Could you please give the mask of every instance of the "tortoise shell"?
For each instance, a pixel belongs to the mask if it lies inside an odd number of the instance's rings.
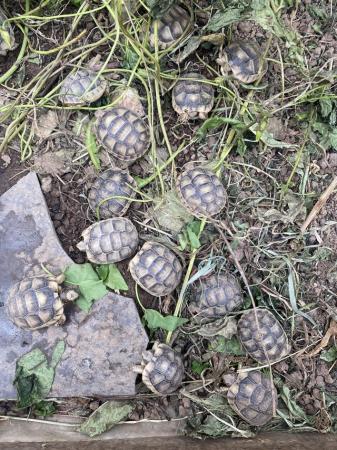
[[[157,23],[157,28],[158,48],[163,50],[171,46],[182,37],[185,32],[187,32],[191,24],[191,17],[187,11],[179,5],[175,4],[167,10],[163,17],[159,19],[155,19],[151,25],[150,29],[149,42],[151,47],[155,49],[155,23]]]
[[[201,118],[206,118],[209,111],[213,108],[214,100],[214,91],[213,86],[201,80],[207,80],[204,76],[197,73],[187,73],[182,75],[182,78],[189,78],[178,81],[174,87],[172,93],[172,104],[173,108],[179,115],[183,115],[190,119]]]
[[[59,295],[60,287],[57,281],[44,277],[25,278],[11,288],[8,295],[6,307],[8,316],[13,323],[18,327],[25,329],[34,330],[40,329],[51,325],[63,323],[65,320],[63,303]]]
[[[220,317],[240,307],[243,302],[243,298],[240,286],[237,280],[233,275],[225,273],[220,274],[212,274],[204,280],[200,282],[198,286],[194,291],[194,300],[191,306],[200,316],[209,318]]]
[[[244,83],[251,83],[257,80],[262,72],[265,71],[266,67],[262,59],[261,52],[257,44],[254,43],[238,41],[230,44],[226,50],[228,64],[234,77],[238,80]]]
[[[230,405],[240,417],[241,417],[247,422],[254,426],[262,426],[269,422],[276,413],[277,403],[277,392],[269,376],[263,374],[259,369],[245,373],[239,374],[235,382],[230,387],[227,394],[227,398]]]
[[[79,106],[91,103],[97,101],[104,93],[107,87],[107,82],[102,76],[98,76],[96,72],[86,69],[80,69],[75,72],[68,75],[64,80],[59,93],[59,99],[62,104],[70,106]]]
[[[99,215],[100,219],[106,219],[115,216],[123,216],[127,211],[133,198],[137,195],[135,190],[137,186],[133,178],[129,175],[128,171],[117,168],[113,168],[105,171],[96,178],[88,194],[88,201],[91,208],[95,213],[99,210]]]
[[[290,350],[287,337],[282,327],[271,312],[265,309],[256,308],[245,312],[241,317],[238,323],[238,336],[244,348],[250,356],[261,364],[272,363],[282,358],[288,354]]]
[[[144,120],[132,111],[128,109],[120,107],[116,107],[108,110],[102,116],[97,119],[96,130],[97,136],[99,140],[108,152],[118,159],[123,161],[132,162],[144,155],[149,147],[150,143],[149,133]]]
[[[201,167],[194,167],[187,163],[186,167],[177,179],[177,189],[179,198],[186,209],[192,214],[197,217],[211,217],[219,213],[225,206],[227,199],[226,191],[219,179],[211,170]]]
[[[166,247],[160,243],[148,241],[143,246],[130,262],[129,267],[130,272],[134,280],[147,292],[154,296],[162,296],[170,294],[178,285],[181,279],[182,273],[182,267],[176,255]]]
[[[1,7],[0,9],[0,27],[7,36],[8,40],[8,41],[2,38],[4,37],[0,34],[0,55],[6,55],[8,51],[10,51],[16,48],[16,43],[13,29],[9,22],[5,23],[6,20],[8,19]]]
[[[97,264],[108,264],[121,261],[133,255],[137,249],[138,243],[138,233],[135,227],[129,219],[120,217],[103,220],[95,223],[88,227],[82,234],[83,240],[76,246],[81,250],[86,252],[88,260]]]
[[[165,344],[156,342],[151,351],[143,352],[142,369],[142,382],[153,392],[160,395],[167,395],[177,390],[181,386],[184,374],[184,366],[181,356],[174,351],[171,347]]]

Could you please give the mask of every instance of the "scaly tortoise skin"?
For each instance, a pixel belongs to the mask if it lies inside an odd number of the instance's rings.
[[[208,80],[204,76],[197,73],[188,73],[180,75],[183,78],[189,78],[178,81],[174,87],[172,93],[172,105],[174,110],[183,118],[190,119],[194,119],[198,118],[205,119],[213,107],[214,103],[214,90],[212,85],[202,81],[203,80]]]
[[[161,395],[166,395],[176,391],[181,386],[184,375],[184,368],[182,358],[169,346],[165,344],[156,342],[153,346],[152,350],[144,352],[142,356],[142,361],[140,366],[135,366],[134,371],[142,374],[142,381],[153,393]]]
[[[172,45],[182,37],[185,32],[187,32],[191,25],[191,18],[188,12],[179,5],[174,5],[159,19],[155,19],[151,25],[150,29],[149,42],[151,47],[155,49],[155,35],[154,26],[156,22],[157,24],[158,49],[164,50]]]
[[[257,44],[248,42],[239,41],[230,44],[226,49],[227,61],[234,77],[239,81],[249,84],[257,80],[262,73],[266,71],[266,64],[263,62],[261,52]]]
[[[194,299],[191,305],[192,309],[200,315],[199,316],[213,318],[223,316],[241,306],[243,302],[243,298],[240,286],[236,278],[232,275],[228,273],[222,273],[218,274],[213,274],[201,281],[194,290]]]
[[[117,216],[122,216],[127,212],[132,200],[136,195],[136,190],[137,186],[135,181],[130,175],[127,170],[122,170],[118,168],[114,168],[105,171],[98,176],[92,185],[88,194],[88,201],[91,208],[94,212],[96,214],[98,208],[100,219],[105,219]]]
[[[138,285],[153,296],[162,296],[170,294],[178,285],[181,279],[182,273],[182,267],[177,257],[173,252],[163,245],[157,242],[147,241],[140,250],[129,263],[129,268],[131,275]]]
[[[245,312],[241,317],[238,323],[238,336],[244,348],[250,356],[261,364],[272,363],[286,356],[289,352],[290,348],[286,334],[282,327],[271,312],[265,309],[257,308]]]
[[[17,327],[30,330],[36,330],[56,324],[63,324],[65,321],[64,308],[63,303],[60,297],[60,285],[57,280],[51,279],[47,277],[34,277],[24,279],[12,287],[9,292],[6,305],[7,313],[9,318]]]
[[[76,246],[82,251],[86,251],[88,260],[97,264],[108,264],[118,262],[130,257],[135,253],[138,245],[138,233],[135,227],[129,219],[122,217],[117,217],[104,220],[95,223],[88,227],[82,234],[83,240]]]
[[[230,387],[227,394],[227,398],[230,405],[238,415],[244,419],[245,421],[254,426],[263,426],[272,419],[276,412],[278,400],[277,399],[277,392],[269,376],[263,374],[261,371],[256,370],[239,374],[235,382]]]
[[[150,144],[150,139],[148,130],[144,120],[132,111],[128,109],[120,107],[116,107],[105,112],[102,116],[97,119],[96,128],[97,137],[106,150],[116,158],[123,161],[132,162],[143,156],[148,149]]]
[[[107,87],[107,81],[101,76],[98,77],[97,73],[88,69],[80,69],[75,72],[68,75],[64,80],[59,93],[59,99],[61,103],[67,106],[82,106],[97,101],[104,93]]]
[[[4,32],[8,33],[7,38],[8,36],[9,42],[6,42],[0,34],[0,55],[4,56],[8,53],[7,52],[15,49],[17,45],[15,39],[14,32],[12,26],[8,23],[4,24],[7,19],[7,17],[1,7],[0,10],[0,28],[2,28]]]
[[[193,215],[199,218],[206,217],[211,217],[219,213],[226,206],[227,196],[224,187],[217,176],[210,170],[202,167],[194,167],[187,164],[177,180],[177,189],[180,200],[186,209]]]

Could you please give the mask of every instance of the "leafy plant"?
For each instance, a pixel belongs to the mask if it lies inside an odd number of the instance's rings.
[[[109,430],[114,426],[123,420],[125,420],[132,411],[134,406],[124,402],[112,401],[108,401],[103,404],[91,414],[87,420],[79,427],[79,431],[88,435],[92,437],[99,435]]]
[[[335,362],[337,359],[337,348],[336,346],[332,346],[327,350],[322,351],[320,357],[320,359],[325,361],[328,362]]]
[[[150,330],[155,330],[160,328],[164,330],[173,332],[180,326],[189,321],[186,319],[169,315],[167,316],[162,316],[158,311],[151,309],[145,309],[144,312],[143,319],[145,323]]]
[[[108,291],[102,280],[99,277],[90,263],[86,263],[84,264],[74,264],[68,267],[64,272],[65,278],[65,282],[74,286],[77,286],[80,292],[80,295],[76,302],[80,309],[88,313],[94,301],[99,299],[106,295]]]
[[[236,337],[232,337],[231,339],[227,339],[223,336],[217,336],[212,342],[210,345],[210,350],[220,353],[224,353],[237,356],[242,356],[246,354],[243,350],[239,341]]]
[[[19,408],[33,407],[34,411],[39,415],[47,415],[53,412],[53,405],[43,401],[50,391],[54,380],[55,369],[61,359],[65,349],[65,345],[64,341],[59,341],[54,348],[50,364],[49,364],[46,356],[41,350],[37,348],[24,355],[17,361],[14,385],[17,389],[18,403]]]
[[[193,360],[191,364],[191,369],[193,373],[197,375],[201,375],[201,374],[205,369],[210,367],[210,364],[207,362],[200,362],[196,360]]]
[[[98,156],[98,152],[95,135],[94,134],[91,127],[91,124],[89,123],[86,129],[85,143],[86,145],[87,151],[92,162],[94,166],[97,170],[100,170],[100,161]]]
[[[192,250],[197,249],[200,247],[199,235],[201,222],[197,220],[194,220],[188,224],[178,236],[180,247],[179,247],[182,251],[188,248]]]
[[[96,270],[100,278],[107,287],[114,291],[128,291],[128,286],[123,277],[121,273],[115,264],[111,264],[107,265],[102,265],[97,267]]]

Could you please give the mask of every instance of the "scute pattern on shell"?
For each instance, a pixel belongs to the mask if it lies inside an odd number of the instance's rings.
[[[230,44],[226,50],[229,66],[232,71],[234,78],[244,83],[251,83],[257,80],[260,74],[262,69],[261,65],[262,63],[260,51],[257,44],[239,41]]]
[[[91,186],[88,196],[88,201],[91,208],[96,215],[97,208],[99,208],[99,215],[101,219],[106,219],[115,216],[123,216],[127,211],[133,198],[137,195],[135,190],[137,186],[135,181],[126,170],[122,170],[118,168],[114,168],[105,171],[99,175]]]
[[[117,107],[106,111],[97,121],[96,132],[99,140],[108,152],[118,159],[132,162],[144,155],[149,147],[150,141],[149,134],[144,120],[130,110],[122,107]]]
[[[234,384],[230,386],[227,395],[229,403],[236,412],[246,421],[252,425],[257,426],[262,426],[271,420],[276,411],[277,405],[277,392],[269,377],[261,372],[257,370],[246,373],[239,374]]]
[[[75,72],[68,75],[65,79],[61,87],[59,94],[59,101],[65,105],[82,105],[96,101],[103,95],[105,90],[106,90],[107,84],[106,80],[101,76],[97,77],[97,73],[87,69],[80,69]]]
[[[107,264],[121,261],[133,255],[137,249],[138,243],[138,233],[135,227],[129,219],[121,217],[104,220],[97,222],[90,226],[82,233],[83,241],[78,245],[80,249],[84,245],[88,260],[97,264]]]
[[[248,311],[244,313],[238,323],[238,336],[244,348],[250,356],[261,364],[265,364],[269,362],[273,362],[287,355],[290,350],[287,337],[282,327],[271,312],[265,309],[257,308]]]
[[[178,389],[182,382],[184,374],[184,368],[182,358],[169,346],[161,343],[154,346],[152,350],[152,356],[150,361],[145,366],[143,370],[142,380],[147,387],[153,392],[162,395],[170,394]]]
[[[217,176],[210,170],[200,167],[187,167],[180,175],[177,180],[177,186],[178,194],[182,203],[189,212],[197,217],[211,217],[217,214],[225,207],[227,196],[224,187]]]
[[[196,73],[187,73],[180,76],[183,78],[190,78],[187,80],[181,80],[177,82],[172,91],[172,104],[175,111],[179,114],[186,114],[190,118],[196,118],[201,115],[205,117],[208,112],[213,108],[214,100],[214,88],[209,84],[199,80],[207,80],[203,75]]]
[[[172,5],[162,18],[155,20],[152,24],[150,30],[149,42],[151,47],[153,48],[155,47],[154,22],[156,21],[158,24],[158,45],[159,49],[163,50],[169,47],[183,35],[187,31],[189,27],[191,22],[191,18],[189,14],[185,9],[178,5]]]
[[[200,316],[207,317],[220,317],[236,309],[241,306],[243,302],[243,298],[240,286],[237,280],[233,275],[225,273],[213,274],[201,281],[196,290],[195,288],[194,300],[191,304],[199,314]]]
[[[43,328],[63,321],[64,317],[64,311],[63,304],[58,293],[59,287],[56,281],[51,280],[46,277],[37,277],[24,279],[12,287],[9,293],[6,305],[7,313],[11,321],[17,326],[21,328],[33,330]]]
[[[156,242],[149,241],[144,243],[143,247],[140,250],[129,263],[129,270],[134,280],[147,292],[154,296],[162,296],[170,294],[177,286],[181,279],[182,271],[182,267],[177,257],[173,252],[163,245]]]

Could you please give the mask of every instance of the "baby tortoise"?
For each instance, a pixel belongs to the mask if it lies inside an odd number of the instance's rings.
[[[277,392],[269,376],[264,374],[258,370],[248,372],[239,374],[235,382],[230,387],[227,394],[227,398],[230,405],[237,414],[250,424],[254,426],[262,426],[271,420],[276,413],[277,403]]]
[[[223,66],[223,71],[226,72],[227,67],[232,73],[234,78],[243,83],[249,84],[257,80],[261,74],[265,73],[267,66],[263,59],[260,48],[256,43],[238,41],[228,45],[223,55],[218,60],[219,64]]]
[[[129,268],[131,275],[138,285],[153,296],[162,296],[170,294],[178,285],[181,279],[182,273],[182,267],[176,255],[166,247],[160,243],[147,241],[140,250],[129,263]]]
[[[265,309],[257,308],[245,312],[241,317],[238,323],[238,336],[244,348],[250,356],[261,364],[272,363],[284,357],[290,352],[290,348],[286,334],[282,327],[271,312]]]
[[[196,119],[198,118],[203,119],[207,118],[207,114],[212,110],[214,103],[214,91],[213,86],[208,83],[206,77],[197,73],[187,73],[182,75],[183,80],[178,81],[174,87],[172,93],[172,104],[173,108],[180,116],[183,121],[190,119]]]
[[[14,50],[17,46],[15,39],[14,32],[12,27],[9,22],[5,22],[8,20],[4,12],[1,7],[0,10],[0,55],[6,55],[8,51]]]
[[[203,217],[211,217],[217,214],[225,207],[227,199],[226,191],[219,179],[211,170],[201,167],[194,167],[189,164],[187,164],[177,180],[177,189],[179,198],[186,209],[193,215],[200,218]]]
[[[121,261],[133,255],[137,249],[138,243],[138,233],[135,227],[129,219],[120,217],[103,220],[95,223],[88,227],[82,234],[83,240],[76,246],[82,251],[86,252],[88,260],[97,264],[108,264]]]
[[[123,161],[132,162],[143,156],[148,149],[150,144],[150,139],[148,130],[144,120],[131,110],[125,108],[117,107],[106,111],[102,116],[97,118],[96,127],[96,131],[97,137],[106,150],[116,158]]]
[[[213,274],[200,282],[198,286],[194,291],[194,299],[191,305],[191,309],[203,317],[214,318],[223,316],[241,306],[243,302],[243,298],[240,286],[236,278],[232,275],[228,273],[222,273],[218,274]]]
[[[59,93],[59,99],[62,104],[66,106],[82,106],[97,101],[103,95],[107,88],[107,83],[105,79],[94,71],[89,69],[78,69],[78,70],[68,75],[64,80]]]
[[[61,294],[61,285],[64,280],[63,274],[55,278],[39,277],[25,278],[10,289],[6,305],[7,314],[10,319],[17,327],[30,330],[36,330],[53,325],[60,325],[65,322],[64,307],[63,301],[74,301],[79,295],[73,290],[65,291]]]
[[[136,190],[137,186],[135,181],[130,175],[127,170],[122,170],[118,168],[112,168],[100,174],[91,186],[88,196],[88,201],[91,208],[96,214],[98,208],[100,219],[105,219],[117,216],[122,216],[127,212],[132,200],[136,195]]]
[[[154,20],[151,25],[149,39],[150,47],[155,48],[155,24],[157,27],[158,49],[164,50],[171,46],[183,36],[189,29],[191,25],[191,17],[187,11],[179,5],[175,4],[167,10],[163,17]]]
[[[167,395],[177,390],[181,386],[184,375],[184,368],[182,358],[169,346],[165,344],[156,342],[153,346],[152,350],[144,352],[142,356],[142,361],[140,366],[135,366],[134,371],[142,374],[142,381],[153,393],[161,395]]]

